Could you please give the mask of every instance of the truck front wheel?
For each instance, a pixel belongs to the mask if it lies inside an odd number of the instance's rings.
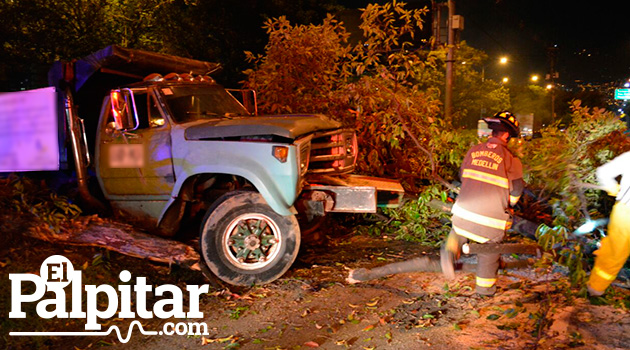
[[[275,280],[287,271],[294,261],[298,253],[300,242],[300,232],[297,220],[294,215],[286,217],[278,214],[271,209],[259,193],[242,191],[226,194],[214,203],[209,209],[202,224],[200,241],[202,255],[210,270],[220,279],[232,285],[250,286],[256,284],[264,284]]]

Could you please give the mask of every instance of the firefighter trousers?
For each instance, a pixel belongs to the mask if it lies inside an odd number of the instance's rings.
[[[624,265],[630,254],[630,205],[617,202],[614,206],[610,216],[607,236],[602,239],[600,248],[593,253],[596,255],[594,266],[589,278],[588,286],[598,294],[603,293],[606,289],[616,278],[618,273]]]
[[[489,296],[493,295],[496,291],[496,287],[497,275],[500,264],[500,253],[479,253],[477,256],[478,261],[476,273],[476,293]],[[447,248],[458,258],[460,254],[462,245],[466,243],[468,239],[459,235],[452,229],[447,240]],[[487,243],[498,243],[502,242],[504,235],[490,239]]]

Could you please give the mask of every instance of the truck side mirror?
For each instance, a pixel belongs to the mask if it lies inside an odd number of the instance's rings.
[[[112,90],[110,93],[110,97],[112,113],[116,130],[133,130],[137,129],[139,125],[139,121],[135,102],[133,92],[127,88],[125,89]]]
[[[257,99],[255,90],[251,89],[225,89],[244,106],[250,114],[255,116],[258,115],[257,106]]]

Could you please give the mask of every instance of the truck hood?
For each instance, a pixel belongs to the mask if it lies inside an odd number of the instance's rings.
[[[291,139],[296,139],[300,136],[323,130],[338,129],[342,124],[323,115],[316,114],[314,115],[289,115],[232,117],[223,119],[213,120],[201,120],[193,122],[185,129],[185,139],[192,140],[209,139],[231,137],[273,135]]]

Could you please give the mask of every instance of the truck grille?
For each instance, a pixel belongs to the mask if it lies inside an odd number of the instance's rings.
[[[310,161],[308,169],[310,173],[345,173],[353,171],[354,169],[358,151],[356,136],[353,130],[344,129],[318,133],[316,133],[311,141]]]
[[[311,145],[310,143],[311,137],[306,137],[296,141],[298,148],[298,164],[300,173],[300,177],[302,178],[307,174],[310,158]]]

